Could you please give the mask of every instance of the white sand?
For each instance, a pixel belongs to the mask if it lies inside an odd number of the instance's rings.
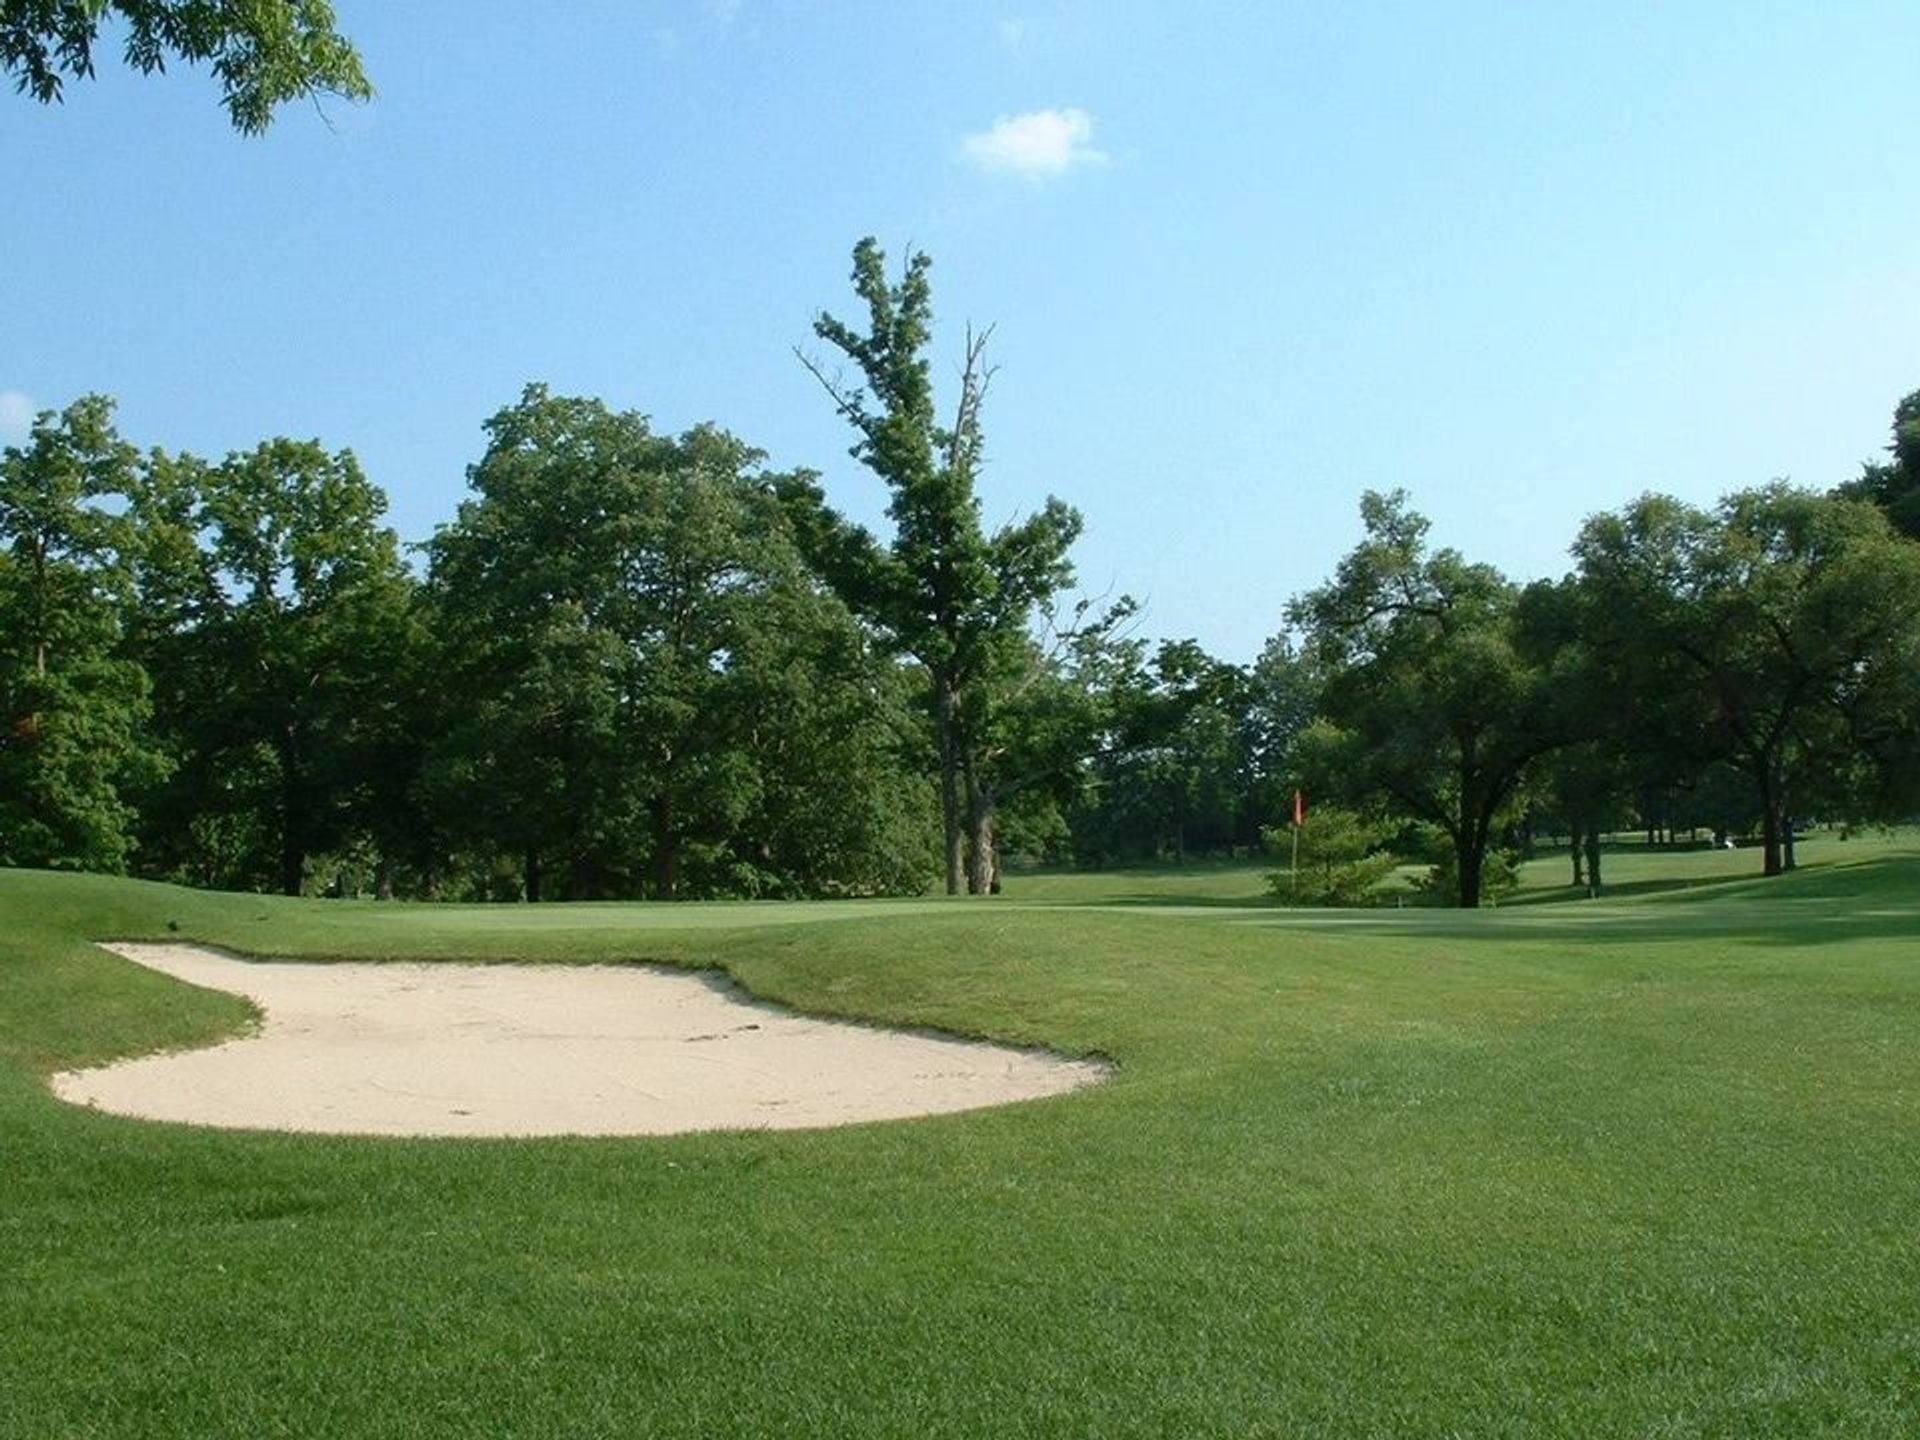
[[[1107,1067],[1034,1051],[813,1019],[745,999],[723,978],[651,967],[250,962],[191,945],[115,944],[112,952],[195,985],[247,995],[265,1015],[257,1032],[209,1048],[147,1057],[51,1077],[53,1092],[66,1101],[132,1116],[217,1126],[353,1134],[456,1136],[651,1135],[726,1128],[804,1128],[963,1110],[1066,1092],[1104,1078]]]

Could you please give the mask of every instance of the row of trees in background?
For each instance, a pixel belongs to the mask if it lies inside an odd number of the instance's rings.
[[[1071,683],[1105,697],[1111,745],[1086,751],[1071,792],[1015,829],[1027,847],[1052,859],[1092,863],[1293,846],[1283,822],[1296,786],[1316,797],[1304,831],[1306,868],[1281,877],[1278,893],[1336,904],[1362,901],[1394,852],[1433,862],[1426,884],[1438,900],[1471,907],[1512,880],[1517,852],[1546,831],[1568,838],[1574,885],[1601,886],[1601,835],[1631,827],[1671,841],[1680,831],[1755,838],[1766,875],[1792,869],[1795,823],[1817,816],[1840,822],[1909,819],[1920,803],[1920,393],[1896,408],[1891,459],[1826,495],[1777,483],[1732,495],[1711,509],[1652,494],[1582,526],[1568,577],[1523,585],[1428,540],[1429,525],[1399,492],[1362,497],[1363,539],[1324,583],[1287,607],[1288,628],[1247,668],[1222,665],[1190,642],[1162,646],[1150,661],[1140,645],[1113,645]]]
[[[1577,878],[1599,885],[1599,834],[1638,820],[1653,830],[1704,827],[1721,836],[1758,829],[1766,875],[1791,868],[1795,817],[1899,818],[1920,804],[1920,550],[1871,502],[1776,484],[1732,495],[1711,511],[1656,494],[1587,521],[1573,547],[1578,569],[1566,579],[1521,587],[1449,550],[1429,551],[1425,524],[1398,493],[1363,501],[1366,537],[1326,585],[1297,600],[1290,611],[1328,675],[1317,718],[1301,735],[1296,765],[1329,793],[1373,813],[1421,822],[1446,839],[1443,860],[1458,904],[1478,905],[1489,859],[1527,823],[1553,822],[1572,840]]]
[[[0,854],[13,863],[125,868],[207,884],[297,890],[342,877],[383,890],[486,896],[858,892],[919,888],[930,866],[927,781],[919,774],[908,677],[803,566],[775,490],[751,449],[715,428],[659,437],[641,417],[534,389],[488,422],[488,450],[471,472],[474,495],[426,547],[426,576],[416,580],[381,518],[386,502],[348,454],[278,439],[216,465],[159,451],[142,457],[113,434],[107,402],[91,397],[41,422],[0,471],[0,594],[9,642],[0,677]]]
[[[1574,572],[1526,586],[1428,541],[1429,526],[1400,492],[1362,497],[1363,539],[1326,581],[1288,606],[1288,627],[1249,668],[1222,666],[1189,644],[1163,646],[1150,667],[1136,646],[1116,714],[1135,713],[1156,695],[1165,713],[1133,743],[1090,760],[1051,834],[1052,858],[1094,863],[1234,850],[1265,842],[1285,858],[1294,841],[1284,825],[1295,786],[1314,796],[1300,874],[1281,876],[1278,893],[1335,904],[1362,901],[1392,852],[1433,862],[1427,885],[1439,900],[1471,907],[1511,880],[1516,852],[1546,831],[1567,837],[1574,885],[1600,887],[1603,833],[1642,827],[1651,840],[1683,832],[1755,838],[1766,875],[1792,868],[1795,820],[1897,821],[1920,810],[1920,395],[1897,406],[1891,457],[1830,494],[1774,484],[1735,494],[1709,510],[1656,494],[1588,520],[1573,544]]]
[[[410,566],[383,519],[385,499],[349,453],[280,438],[216,462],[127,444],[99,396],[38,417],[28,442],[0,454],[0,863],[123,870],[214,886],[506,898],[838,894],[997,889],[1002,859],[1098,865],[1258,850],[1302,787],[1313,797],[1299,898],[1355,902],[1400,853],[1431,852],[1437,893],[1468,906],[1502,883],[1516,842],[1537,831],[1568,836],[1575,883],[1600,883],[1600,834],[1626,826],[1758,835],[1767,874],[1790,868],[1795,817],[1895,818],[1920,805],[1920,395],[1898,407],[1892,458],[1832,495],[1768,485],[1704,510],[1655,494],[1586,522],[1567,578],[1523,586],[1428,540],[1428,526],[1399,492],[1363,498],[1364,537],[1250,666],[1226,664],[1190,640],[1151,645],[1131,633],[1132,603],[1065,605],[1078,514],[1055,499],[1028,519],[989,533],[977,502],[986,337],[969,334],[952,418],[937,417],[927,358],[932,326],[926,257],[911,255],[895,279],[870,240],[854,252],[860,327],[822,315],[815,333],[854,368],[851,380],[807,360],[854,431],[853,453],[887,486],[892,534],[878,537],[834,510],[813,473],[768,471],[759,452],[713,425],[661,436],[639,415],[534,387],[489,420],[467,499]]]
[[[534,387],[487,423],[488,448],[469,472],[472,495],[426,545],[418,578],[381,520],[386,501],[347,453],[279,439],[215,465],[192,456],[138,452],[114,433],[110,402],[94,396],[38,418],[29,441],[0,461],[0,598],[11,643],[0,660],[0,862],[124,868],[222,886],[349,887],[482,896],[874,893],[921,889],[941,852],[950,890],[996,887],[1000,800],[1051,781],[1078,753],[1054,716],[1043,744],[1016,712],[1054,694],[1058,651],[1095,645],[1127,609],[1055,629],[1049,653],[1034,626],[1072,576],[1065,556],[1080,519],[1056,500],[1026,522],[987,534],[974,490],[986,372],[975,341],[953,424],[936,421],[929,373],[930,293],[923,255],[890,283],[877,245],[857,248],[853,282],[870,315],[863,333],[823,315],[817,332],[859,365],[864,385],[829,384],[858,437],[854,452],[889,485],[896,536],[884,544],[833,511],[810,473],[772,474],[751,447],[711,425],[667,438],[637,415]]]

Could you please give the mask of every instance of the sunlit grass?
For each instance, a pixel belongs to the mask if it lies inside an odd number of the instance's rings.
[[[1910,1436],[1920,1430],[1920,1242],[1920,858],[1906,842],[1821,840],[1798,875],[1761,882],[1754,854],[1610,855],[1619,884],[1693,886],[1490,911],[1291,912],[1260,902],[1257,865],[1097,877],[1012,877],[1002,900],[747,906],[407,907],[216,896],[91,877],[0,874],[0,1436],[1015,1435]],[[145,1124],[61,1106],[42,1087],[48,1070],[226,1033],[248,1020],[245,1005],[149,975],[84,943],[102,937],[196,938],[261,954],[665,961],[727,967],[753,990],[809,1008],[1110,1055],[1117,1077],[1074,1096],[975,1114],[832,1130],[633,1141],[411,1142],[258,1135]]]

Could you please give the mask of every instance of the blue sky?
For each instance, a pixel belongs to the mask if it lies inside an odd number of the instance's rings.
[[[1521,577],[1560,573],[1580,518],[1654,488],[1701,501],[1779,476],[1827,487],[1883,447],[1893,404],[1920,384],[1919,8],[1908,4],[1045,4],[336,0],[381,94],[370,106],[293,107],[259,140],[231,133],[204,73],[135,77],[111,55],[56,108],[0,95],[0,443],[19,440],[22,413],[98,389],[118,397],[128,438],[217,456],[284,432],[356,450],[410,540],[452,515],[487,417],[533,379],[645,412],[669,431],[712,418],[788,464],[819,468],[842,506],[872,519],[885,497],[846,454],[847,435],[793,353],[820,307],[849,312],[848,252],[863,233],[934,256],[940,374],[951,378],[963,323],[996,324],[985,512],[1006,520],[1055,492],[1085,512],[1081,580],[1145,599],[1148,629],[1246,660],[1356,538],[1359,492],[1404,485],[1445,542]]]

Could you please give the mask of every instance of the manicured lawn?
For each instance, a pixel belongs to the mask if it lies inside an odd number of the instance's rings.
[[[1204,859],[1123,866],[1099,871],[1018,870],[1005,877],[1005,894],[1014,899],[1075,903],[1169,904],[1261,906],[1276,903],[1268,877],[1285,869],[1285,857],[1256,856],[1237,860]],[[1602,866],[1606,894],[1613,897],[1690,888],[1755,877],[1761,870],[1761,852],[1749,845],[1731,851],[1708,849],[1704,842],[1675,849],[1647,846],[1636,836],[1622,835],[1607,841]],[[1832,831],[1819,831],[1800,840],[1798,859],[1809,868],[1907,851],[1915,845],[1912,833],[1864,830],[1843,841]],[[1519,890],[1501,904],[1584,898],[1571,886],[1571,870],[1564,839],[1540,838],[1534,858],[1521,866]],[[1415,892],[1414,880],[1425,873],[1425,864],[1405,863],[1381,885],[1383,903],[1428,904],[1428,897]]]
[[[1748,879],[1756,857],[1621,856],[1613,873],[1645,894],[1492,911],[1283,912],[1260,903],[1259,867],[1216,867],[1192,888],[1162,877],[1014,877],[1003,900],[692,907],[401,907],[205,895],[90,877],[0,874],[0,1436],[1779,1436],[1912,1437],[1920,1426],[1920,855],[1905,841],[1809,845],[1807,870],[1775,882]],[[817,1132],[716,1134],[659,1141],[409,1142],[256,1135],[143,1124],[61,1106],[41,1086],[49,1069],[213,1037],[247,1021],[242,1003],[179,986],[88,947],[89,938],[174,936],[280,955],[662,960],[726,967],[753,990],[818,1011],[908,1022],[1112,1056],[1117,1078],[1070,1097],[974,1114]]]
[[[1003,876],[1005,898],[1073,903],[1111,902],[1144,903],[1162,901],[1205,903],[1264,904],[1271,898],[1266,878],[1277,866],[1271,858],[1259,857],[1245,860],[1198,860],[1184,864],[1166,863],[1126,866],[1096,871],[1016,871]]]

